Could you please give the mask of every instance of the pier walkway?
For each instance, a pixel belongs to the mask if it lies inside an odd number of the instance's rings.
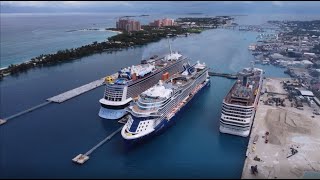
[[[104,83],[105,78],[104,77],[99,79],[84,85],[74,89],[68,91],[58,95],[52,97],[47,99],[47,101],[43,103],[32,107],[20,112],[5,118],[0,119],[0,125],[2,125],[6,123],[9,119],[12,119],[25,114],[29,112],[31,112],[35,110],[45,106],[53,102],[56,103],[61,103],[65,101],[75,97],[89,91],[94,89],[103,85]],[[117,74],[114,74],[110,76],[114,76]]]
[[[87,84],[74,89],[68,91],[50,98],[47,99],[47,101],[58,103],[61,103],[72,98],[77,96],[94,89],[103,85],[104,83],[104,78],[102,78],[95,81],[91,82]]]
[[[208,75],[210,76],[214,76],[225,77],[231,79],[237,79],[238,78],[237,75],[232,74],[224,73],[210,72],[209,70]]]
[[[111,134],[101,141],[96,145],[84,154],[80,154],[76,156],[76,157],[72,159],[72,161],[79,164],[83,164],[85,162],[89,159],[89,155],[95,151],[95,150],[101,146],[106,142],[111,139],[114,135],[121,131],[121,129],[124,127],[122,126],[119,128]]]
[[[37,105],[28,109],[15,114],[10,116],[6,118],[0,119],[0,125],[1,125],[7,122],[7,120],[9,120],[22,115],[33,111],[47,105],[51,103],[52,102],[44,102],[44,103]]]

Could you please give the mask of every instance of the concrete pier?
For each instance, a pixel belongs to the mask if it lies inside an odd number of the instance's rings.
[[[59,103],[61,103],[72,98],[82,94],[98,87],[102,86],[104,83],[105,78],[104,77],[100,79],[99,79],[87,84],[71,90],[53,97],[47,99],[47,102],[45,102],[36,106],[32,107],[28,109],[15,114],[5,118],[1,119],[0,120],[0,125],[6,124],[7,120],[12,119],[16,117],[20,116],[33,111],[49,104],[52,102]],[[117,73],[110,75],[115,78],[117,75]]]
[[[6,123],[6,120],[0,119],[0,125],[4,125],[2,124]]]
[[[17,117],[22,115],[33,111],[47,105],[51,103],[52,102],[45,102],[43,103],[38,105],[30,108],[26,110],[20,112],[10,116],[2,119],[1,121],[0,119],[0,125],[4,124],[5,122],[6,124],[6,121]]]
[[[208,73],[209,76],[214,76],[225,77],[229,79],[237,79],[238,78],[237,75],[233,74],[223,73],[214,72],[210,71]]]
[[[68,91],[53,97],[47,99],[47,101],[58,103],[61,103],[65,101],[75,97],[91,90],[101,86],[104,84],[104,79],[106,78],[102,78],[95,81],[91,82],[87,84],[74,89]]]
[[[114,135],[121,131],[121,130],[123,127],[122,125],[121,127],[108,136],[92,148],[84,154],[80,154],[76,156],[76,157],[72,159],[72,161],[79,164],[83,164],[85,162],[89,159],[89,155],[95,151],[95,150],[101,146],[106,142],[111,139]]]
[[[263,103],[269,98],[276,95],[265,93],[260,96],[260,100],[255,117],[246,153],[247,157],[244,164],[242,175],[241,179],[277,179],[275,178],[292,179],[303,178],[304,174],[309,171],[316,172],[320,172],[320,120],[319,122],[320,116],[312,114],[313,110],[314,109],[305,104],[304,106],[304,110],[300,110],[294,107],[291,107],[291,103],[288,99],[284,89],[283,88],[281,82],[287,79],[274,78],[270,79],[268,78],[264,80],[262,93],[266,89],[273,92],[278,93],[276,96],[285,99],[284,106],[268,105]],[[257,173],[251,173],[255,171]]]
[[[129,114],[125,116],[118,121],[118,123],[125,124],[126,124],[128,120],[130,115]]]

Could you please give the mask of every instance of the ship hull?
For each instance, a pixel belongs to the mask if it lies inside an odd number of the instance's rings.
[[[220,124],[219,131],[222,133],[232,135],[244,137],[248,137],[248,136],[250,132],[250,130],[240,131],[242,130],[236,130],[222,126]]]
[[[126,109],[109,109],[102,107],[100,107],[99,113],[98,115],[102,118],[106,119],[107,120],[115,120],[119,119],[123,117],[127,114],[129,114],[124,110]]]
[[[248,106],[239,105],[230,103],[227,103],[224,98],[222,109],[220,123],[219,129],[220,133],[226,134],[243,137],[248,137],[250,134],[254,119],[256,111],[257,106],[259,102],[261,89],[262,87],[263,80],[262,79],[262,73],[261,71],[259,83],[259,87],[257,89],[256,96],[252,105]],[[251,113],[249,117],[247,117],[247,113]]]
[[[124,139],[124,141],[126,145],[127,148],[130,148],[137,145],[137,144],[141,144],[146,142],[152,138],[152,137],[157,136],[161,134],[170,127],[175,124],[175,123],[186,109],[188,109],[188,108],[197,97],[199,95],[200,95],[205,88],[210,86],[211,83],[209,79],[190,100],[190,101],[183,106],[182,106],[180,110],[178,110],[174,116],[169,120],[167,119],[163,119],[162,122],[155,127],[153,132],[150,133],[141,137],[133,139]]]

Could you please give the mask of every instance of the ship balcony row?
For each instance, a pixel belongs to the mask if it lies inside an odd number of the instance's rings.
[[[250,122],[246,123],[242,123],[231,121],[227,120],[229,121],[227,121],[222,118],[220,120],[220,126],[221,124],[223,125],[234,126],[240,128],[250,128]]]
[[[126,111],[132,114],[133,116],[138,117],[159,117],[163,115],[159,113],[158,110],[153,109],[149,110],[142,110],[135,105],[133,106],[129,106],[131,107],[126,108]]]
[[[114,101],[103,98],[99,100],[100,103],[105,105],[116,106],[120,106],[125,105],[132,101],[132,98],[130,98],[120,101]]]
[[[252,116],[252,112],[249,112],[245,113],[237,111],[233,111],[222,109],[222,113],[226,115],[232,116],[236,116],[242,118],[250,118]]]
[[[254,106],[244,106],[232,104],[229,104],[224,101],[223,102],[223,106],[221,107],[233,110],[235,110],[243,112],[249,112],[253,110],[254,108]]]
[[[235,115],[230,116],[223,114],[221,115],[221,119],[223,119],[223,120],[237,123],[242,124],[250,123],[251,119],[251,117],[245,118],[240,117]]]
[[[231,129],[239,131],[245,131],[250,130],[250,125],[245,127],[241,126],[234,125],[226,124],[220,121],[220,126],[230,129]]]

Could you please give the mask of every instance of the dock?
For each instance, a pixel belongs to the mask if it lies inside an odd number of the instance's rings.
[[[0,125],[2,125],[6,123],[9,120],[25,114],[33,111],[40,108],[45,106],[51,103],[52,102],[57,103],[61,103],[65,101],[75,97],[89,91],[101,86],[104,84],[105,79],[104,77],[99,79],[84,85],[74,89],[68,91],[53,97],[47,99],[47,101],[43,103],[32,107],[20,112],[5,118],[0,119]],[[116,76],[118,74],[113,74],[112,77]]]
[[[312,113],[314,108],[305,105],[303,111],[291,106],[291,102],[287,99],[287,95],[281,83],[279,83],[285,79],[275,78],[266,78],[263,83],[263,87],[273,92],[271,94],[277,93],[277,96],[285,99],[284,104],[286,106],[264,104],[270,97],[268,92],[261,95],[252,127],[242,174],[242,179],[298,179],[303,177],[305,172],[312,171],[320,172],[320,157],[318,152],[320,152],[320,127],[319,114],[317,117]]]
[[[2,124],[6,123],[6,120],[2,119],[0,119],[0,125],[4,125]]]
[[[214,76],[225,77],[229,79],[237,79],[238,78],[237,75],[233,74],[223,73],[214,72],[210,71],[208,73],[209,76]]]
[[[72,161],[78,164],[84,164],[88,159],[89,161],[89,155],[95,151],[95,150],[101,146],[106,142],[111,139],[114,135],[121,131],[121,129],[124,127],[122,126],[119,128],[111,134],[101,141],[96,145],[84,154],[80,154],[76,156],[76,157],[72,159]]]
[[[129,118],[130,114],[128,114],[122,118],[117,122],[121,124],[126,124]]]
[[[47,101],[58,103],[61,103],[77,96],[94,89],[103,85],[104,83],[104,79],[106,78],[102,77],[104,78],[99,79],[84,85],[74,89],[68,91],[58,95],[52,97],[47,99]]]
[[[45,106],[51,103],[52,102],[44,102],[44,103],[34,106],[28,109],[15,114],[5,118],[1,119],[0,120],[0,125],[2,125],[8,121],[9,120],[25,114],[33,111],[40,108]]]

